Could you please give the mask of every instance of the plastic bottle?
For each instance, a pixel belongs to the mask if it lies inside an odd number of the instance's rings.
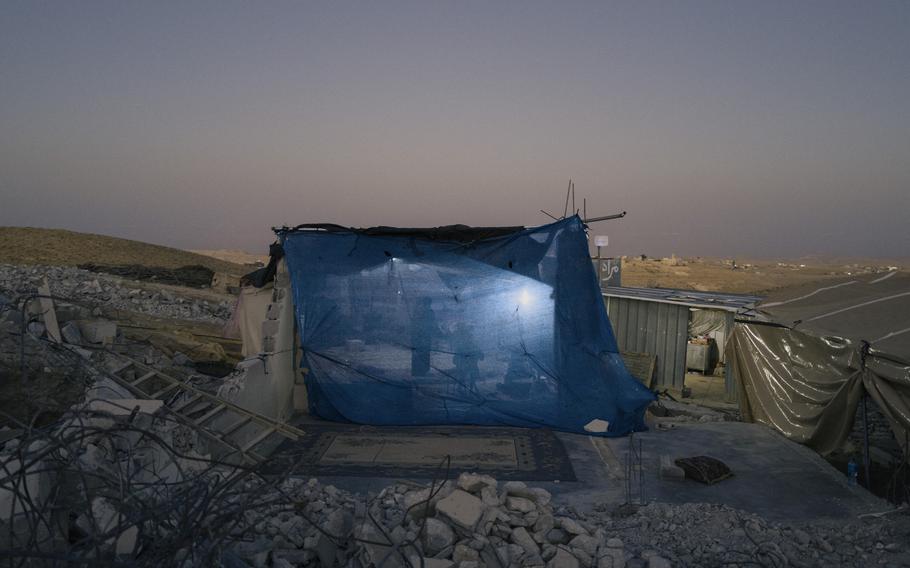
[[[853,485],[857,484],[858,469],[858,465],[854,458],[851,458],[847,465],[847,472],[848,484]]]

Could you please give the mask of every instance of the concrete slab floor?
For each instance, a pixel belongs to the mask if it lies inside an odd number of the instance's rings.
[[[792,442],[763,425],[734,422],[716,423],[683,423],[669,431],[652,431],[634,434],[635,445],[641,442],[645,502],[655,501],[676,503],[707,502],[727,505],[762,515],[770,519],[800,521],[831,518],[850,518],[862,513],[887,510],[889,505],[861,488],[847,485],[845,476],[835,470],[811,449]],[[568,451],[578,482],[529,482],[551,492],[557,502],[585,511],[599,504],[617,504],[626,501],[625,467],[630,438],[599,438],[558,432],[558,437]],[[733,477],[709,486],[690,480],[667,480],[659,478],[660,456],[666,454],[673,458],[707,455],[724,461],[734,473]],[[319,481],[353,492],[365,493],[382,489],[401,478],[324,476]],[[634,477],[634,500],[638,501],[637,472]],[[430,484],[426,479],[416,479],[415,483]]]
[[[737,422],[716,423],[683,423],[668,431],[652,431],[635,434],[634,439],[642,442],[645,499],[672,503],[695,502],[718,503],[753,512],[774,520],[801,520],[854,517],[859,514],[890,509],[890,505],[862,488],[848,485],[845,475],[831,467],[823,458],[809,448],[788,440],[777,432],[763,425]],[[659,480],[660,455],[668,455],[673,459],[701,455],[706,455],[722,460],[733,471],[734,476],[710,486],[690,480]],[[608,446],[624,462],[630,439],[607,439]]]

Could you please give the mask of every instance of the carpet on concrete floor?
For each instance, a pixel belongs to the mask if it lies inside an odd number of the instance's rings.
[[[378,427],[330,423],[300,425],[307,435],[297,440],[287,440],[277,447],[265,464],[265,474],[282,474],[290,470],[291,475],[320,477],[325,476],[390,477],[426,479],[443,476],[445,471],[439,467],[451,455],[450,478],[466,471],[490,474],[501,480],[546,481],[577,481],[566,450],[552,431],[544,429],[456,426],[422,427]]]

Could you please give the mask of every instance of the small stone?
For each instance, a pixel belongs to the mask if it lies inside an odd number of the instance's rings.
[[[565,549],[559,548],[547,564],[547,568],[579,568],[580,564],[577,558]]]
[[[455,546],[452,556],[452,560],[457,563],[468,561],[479,561],[479,553],[474,548],[462,543],[460,543]]]
[[[539,556],[540,550],[537,544],[524,527],[517,527],[512,530],[510,539],[514,543],[522,547],[526,553],[530,555]]]
[[[615,538],[609,538],[606,542],[606,546],[609,548],[623,548],[623,542],[621,539],[613,537]]]
[[[333,566],[338,553],[338,547],[331,539],[324,534],[320,533],[317,544],[315,548],[316,553],[322,566]]]
[[[588,554],[593,556],[598,548],[598,541],[592,537],[587,535],[577,535],[569,542],[569,546],[573,548],[577,548],[582,550]]]
[[[658,555],[653,555],[648,558],[647,568],[672,568],[670,561],[663,557]]]
[[[567,532],[574,535],[587,535],[589,532],[576,521],[568,517],[560,517],[556,518],[557,527],[558,526]]]
[[[559,528],[555,528],[548,531],[547,532],[545,537],[548,542],[555,545],[558,544],[566,544],[569,540],[569,534],[565,531]]]
[[[533,530],[536,532],[541,532],[546,533],[550,531],[555,525],[555,521],[553,516],[549,514],[544,514],[539,516],[533,526]]]
[[[794,529],[794,535],[797,541],[802,545],[807,545],[811,542],[811,538],[809,534],[805,531],[800,529]]]
[[[453,543],[455,535],[451,527],[442,521],[432,517],[426,519],[423,538],[424,550],[428,555],[433,556]]]
[[[506,502],[507,509],[524,513],[528,513],[534,511],[536,508],[535,503],[528,499],[520,497],[507,497]]]
[[[471,473],[463,473],[458,477],[457,486],[461,489],[470,493],[477,493],[486,487],[490,487],[495,492],[498,484],[497,480],[491,476]]]
[[[495,507],[500,504],[498,496],[494,487],[485,486],[480,490],[481,499],[484,505],[488,507]]]

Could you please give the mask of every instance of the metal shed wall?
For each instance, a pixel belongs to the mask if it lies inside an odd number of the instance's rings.
[[[684,385],[686,366],[686,356],[688,336],[689,308],[683,305],[605,296],[604,301],[615,334],[619,349],[623,351],[643,352],[656,355],[655,387],[681,389]]]

